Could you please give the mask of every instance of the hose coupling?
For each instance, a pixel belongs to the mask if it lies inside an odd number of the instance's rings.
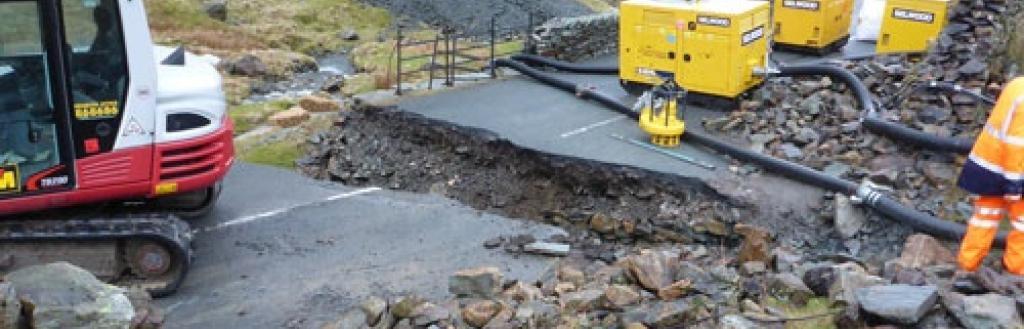
[[[778,69],[773,67],[755,67],[753,70],[753,74],[757,76],[764,77],[769,77],[777,75],[781,73],[782,72]]]
[[[887,188],[882,187],[867,180],[864,180],[857,189],[855,195],[851,197],[851,201],[857,204],[865,204],[873,207],[884,195],[882,191]]]

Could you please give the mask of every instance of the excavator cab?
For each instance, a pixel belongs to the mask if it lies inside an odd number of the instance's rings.
[[[190,261],[190,228],[181,218],[205,215],[216,202],[221,182],[234,162],[233,127],[227,115],[221,77],[213,65],[183,50],[153,45],[143,0],[0,0],[0,95],[0,265],[0,274],[25,266],[67,260],[111,282],[142,286],[157,296],[173,292],[182,281]],[[96,204],[113,204],[119,207],[91,207]],[[82,205],[72,211],[59,210]]]
[[[34,1],[0,1],[0,14],[7,22],[0,26],[0,199],[65,190],[75,186],[73,171],[75,155],[95,153],[112,146],[121,122],[128,71],[116,0],[65,0],[56,2]],[[46,28],[60,18],[65,33]],[[55,13],[63,13],[62,17],[51,16]]]

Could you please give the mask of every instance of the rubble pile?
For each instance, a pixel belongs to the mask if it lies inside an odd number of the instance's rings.
[[[562,156],[552,155],[520,147],[491,133],[388,108],[358,106],[354,111],[344,111],[336,126],[311,138],[308,156],[299,162],[299,169],[308,176],[336,181],[352,186],[374,185],[394,189],[443,195],[473,207],[511,217],[536,220],[570,229],[580,234],[578,241],[613,241],[627,243],[640,241],[689,243],[727,240],[732,235],[733,225],[752,216],[751,211],[721,198],[699,181],[674,175]],[[614,261],[614,257],[597,248],[594,254]]]
[[[894,195],[906,204],[943,218],[964,222],[970,215],[971,207],[966,196],[954,186],[963,160],[958,156],[924,150],[879,136],[862,129],[859,120],[864,114],[846,86],[826,78],[816,79],[776,79],[768,82],[735,112],[724,118],[704,121],[705,127],[714,132],[722,132],[746,139],[754,150],[792,161],[797,161],[832,175],[855,181],[867,180],[895,190]],[[915,88],[931,81],[955,83],[975,92],[991,96],[996,95],[1004,83],[1016,75],[1016,67],[987,59],[998,58],[1005,50],[1009,32],[1004,23],[1010,12],[1020,12],[1020,4],[1001,0],[960,1],[953,11],[952,20],[933,50],[918,61],[901,54],[839,62],[860,77],[878,98],[883,117],[932,134],[973,139],[984,125],[990,105],[963,94],[942,93]],[[829,194],[820,210],[826,219],[836,216],[835,200]],[[742,173],[757,173],[755,168],[741,168]]]
[[[900,257],[889,261],[883,268],[867,267],[851,259],[835,258],[807,258],[782,247],[769,248],[765,253],[752,252],[751,244],[772,244],[749,234],[739,253],[726,248],[712,249],[702,245],[683,245],[671,248],[639,249],[614,262],[594,261],[571,257],[561,261],[546,275],[535,282],[506,279],[497,268],[485,267],[457,271],[449,279],[450,300],[432,301],[415,296],[372,297],[324,328],[730,328],[783,328],[789,325],[812,328],[826,327],[855,328],[884,325],[938,328],[1020,328],[1024,280],[984,270],[974,277],[981,288],[969,294],[952,289],[955,268],[951,252],[929,236],[914,235]],[[764,233],[760,228],[746,228]]]

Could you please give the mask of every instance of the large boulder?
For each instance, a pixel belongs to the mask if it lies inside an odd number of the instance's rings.
[[[41,329],[87,329],[120,329],[129,328],[135,315],[133,307],[124,289],[101,282],[87,271],[64,262],[28,267],[6,275],[6,280],[15,286],[32,328]]]

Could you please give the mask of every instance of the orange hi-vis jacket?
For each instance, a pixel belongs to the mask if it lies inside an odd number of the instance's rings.
[[[973,194],[987,196],[1021,195],[1024,189],[1024,78],[1017,78],[1007,85],[993,110],[983,131],[977,139],[969,158],[962,171],[958,184],[963,189]]]

